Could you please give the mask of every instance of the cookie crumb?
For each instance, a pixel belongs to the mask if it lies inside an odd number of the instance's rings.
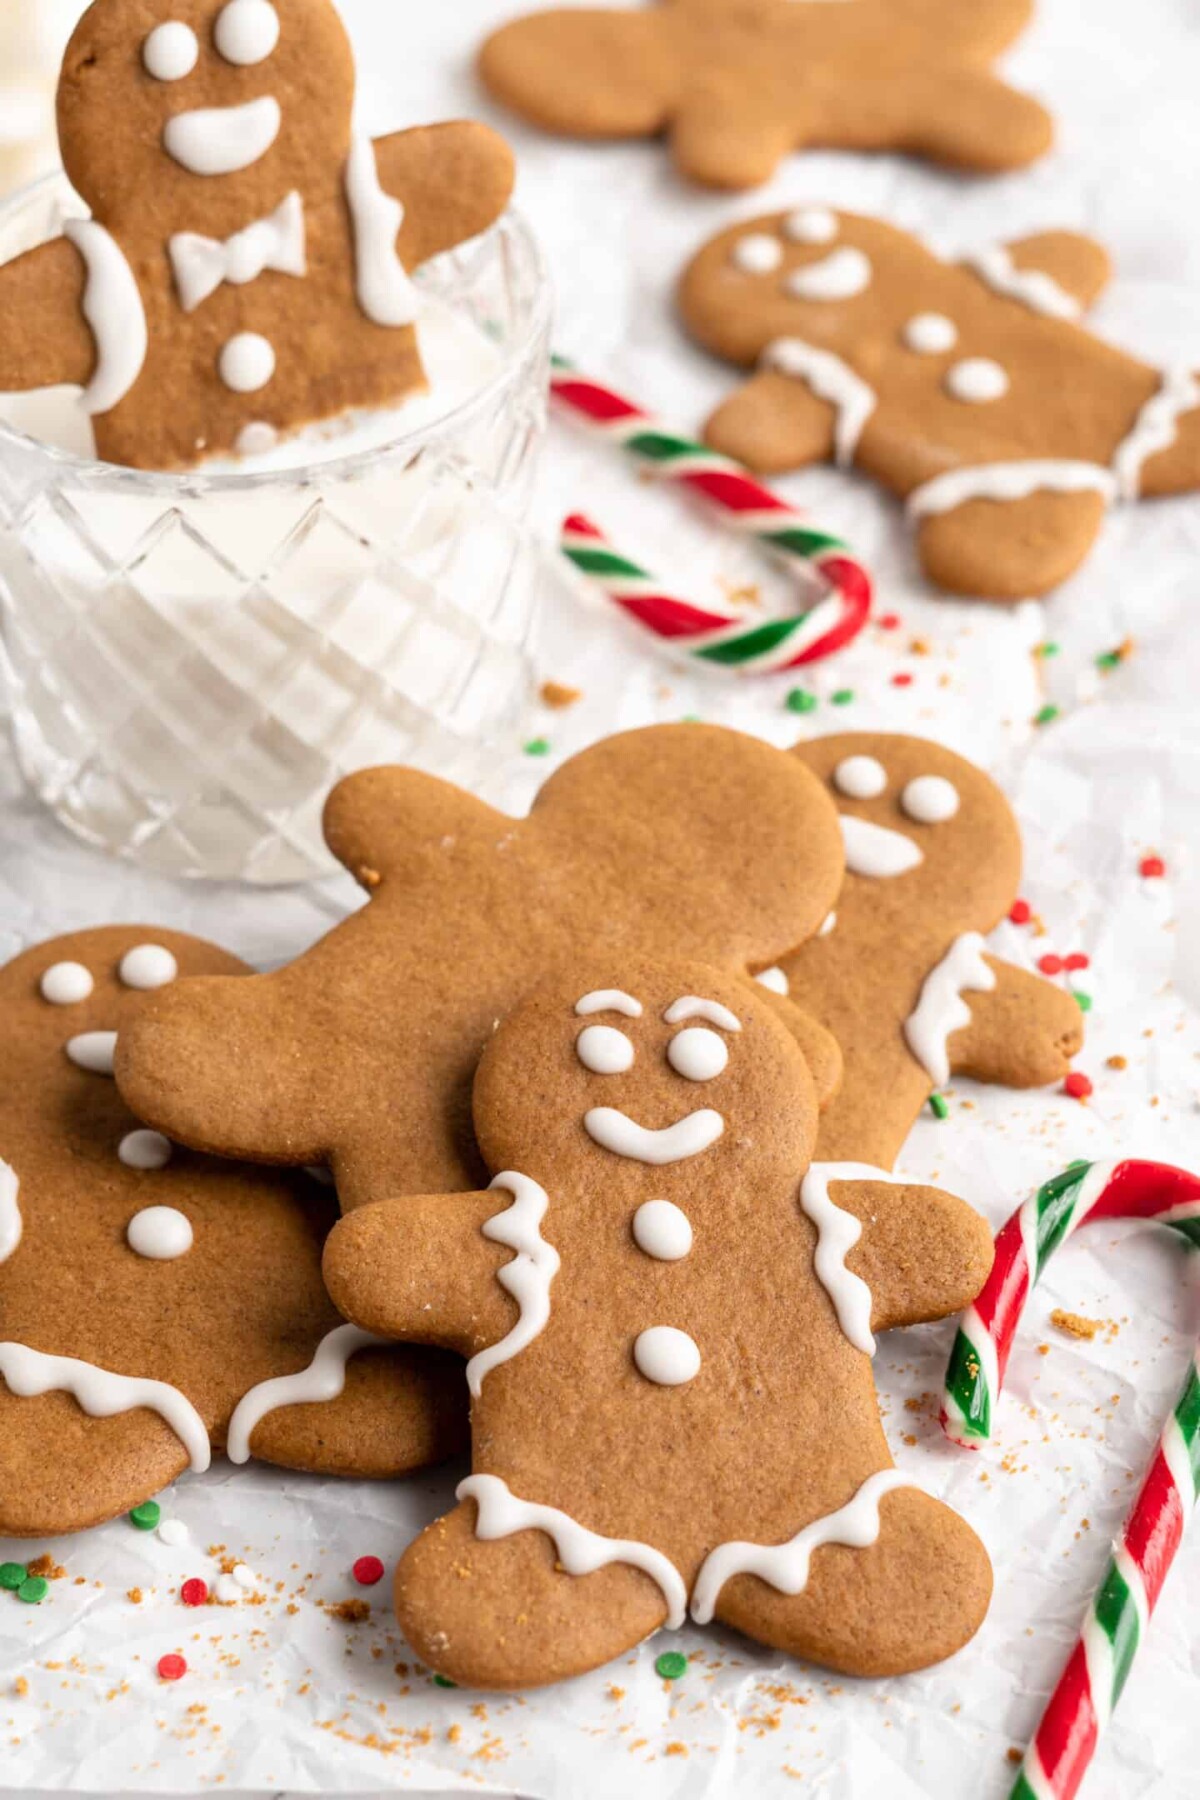
[[[1128,1069],[1128,1061],[1126,1057],[1122,1055],[1116,1054],[1109,1057],[1106,1061],[1106,1067],[1112,1070],[1120,1072]]]
[[[321,1603],[323,1608],[329,1615],[346,1623],[356,1624],[366,1621],[370,1616],[371,1609],[369,1604],[361,1598],[352,1598],[337,1603],[325,1602]]]
[[[1055,1309],[1050,1316],[1050,1321],[1055,1328],[1065,1334],[1081,1340],[1090,1341],[1094,1339],[1102,1327],[1101,1323],[1062,1309]]]
[[[541,685],[540,696],[543,705],[552,710],[565,710],[575,705],[583,696],[583,690],[552,680],[547,680]]]

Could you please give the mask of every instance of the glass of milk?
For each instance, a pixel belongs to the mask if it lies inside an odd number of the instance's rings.
[[[431,391],[394,408],[315,427],[260,455],[176,475],[142,473],[96,462],[77,388],[0,397],[0,628],[16,755],[26,780],[63,823],[90,842],[164,872],[283,884],[328,870],[319,821],[325,794],[343,774],[378,763],[407,763],[484,792],[497,749],[518,741],[533,694],[532,640],[546,565],[526,522],[533,465],[546,421],[550,308],[548,285],[533,237],[511,213],[485,236],[438,259],[422,272],[419,334]],[[51,177],[0,207],[0,261],[48,237],[79,207],[62,177]]]

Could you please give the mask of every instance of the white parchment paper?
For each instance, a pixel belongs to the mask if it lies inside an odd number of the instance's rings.
[[[877,1374],[896,1459],[977,1526],[996,1561],[997,1597],[980,1638],[949,1665],[906,1680],[862,1684],[825,1677],[717,1632],[666,1635],[601,1673],[542,1696],[482,1699],[436,1687],[398,1639],[383,1585],[364,1594],[349,1577],[354,1558],[375,1552],[390,1566],[410,1535],[449,1503],[457,1470],[399,1485],[336,1484],[223,1466],[164,1495],[164,1515],[189,1526],[189,1544],[173,1548],[122,1521],[80,1540],[0,1548],[24,1560],[48,1548],[66,1572],[39,1609],[0,1596],[0,1784],[13,1789],[157,1793],[248,1790],[520,1793],[541,1800],[661,1800],[815,1794],[834,1800],[1000,1800],[1074,1635],[1170,1403],[1200,1319],[1177,1244],[1150,1230],[1116,1226],[1081,1234],[1052,1264],[1013,1357],[995,1445],[971,1457],[941,1440],[934,1403],[952,1334],[947,1324],[884,1341]],[[1087,953],[1089,1106],[1054,1093],[1014,1096],[955,1085],[948,1122],[921,1121],[901,1165],[966,1196],[997,1225],[1032,1188],[1077,1156],[1145,1155],[1199,1165],[1200,641],[1200,501],[1184,500],[1114,512],[1086,569],[1047,605],[995,610],[935,598],[921,585],[898,508],[855,477],[820,469],[783,485],[872,559],[896,630],[874,629],[812,680],[821,708],[800,720],[782,706],[789,680],[734,684],[677,667],[567,580],[551,599],[543,673],[584,690],[576,708],[531,721],[553,744],[549,763],[512,754],[508,800],[520,810],[555,762],[611,729],[698,712],[787,744],[803,732],[874,726],[934,734],[992,768],[1014,799],[1026,831],[1026,894],[1045,933],[1003,927],[996,941],[1008,956]],[[1200,233],[1195,222],[1200,36],[1193,0],[1041,0],[1038,22],[1008,60],[1013,77],[1048,100],[1061,121],[1059,148],[1034,170],[993,181],[963,179],[896,159],[820,154],[795,160],[762,195],[730,198],[683,190],[656,149],[562,146],[516,128],[522,204],[542,235],[559,285],[561,348],[692,426],[732,379],[685,344],[670,315],[674,273],[703,236],[737,217],[807,199],[877,210],[965,247],[1058,224],[1091,229],[1111,246],[1119,274],[1095,315],[1097,328],[1149,358],[1200,357]],[[171,885],[81,850],[24,797],[7,759],[0,768],[0,952],[85,924],[144,918],[198,930],[263,963],[293,955],[357,900],[347,879],[280,894]],[[1200,1531],[1181,1556],[1087,1790],[1093,1800],[1194,1797]],[[698,595],[751,577],[782,607],[788,592],[759,562],[565,428],[554,430],[537,500],[548,533],[567,511],[584,507],[620,542]],[[469,76],[470,47],[516,0],[456,0],[439,8],[342,0],[361,55],[365,120],[374,128],[488,109]],[[188,1613],[175,1597],[181,1579],[246,1562],[258,1586],[238,1605]],[[1065,1337],[1048,1323],[1057,1306],[1105,1323],[1092,1342]],[[693,1659],[683,1681],[664,1684],[654,1658],[677,1644]],[[187,1656],[188,1677],[164,1688],[153,1671],[166,1650]],[[1168,878],[1144,882],[1137,865],[1147,851],[1164,856]],[[1129,639],[1134,652],[1106,676],[1094,658]],[[357,1623],[328,1610],[352,1597],[371,1606]],[[1039,730],[1030,721],[1048,698],[1062,718]]]

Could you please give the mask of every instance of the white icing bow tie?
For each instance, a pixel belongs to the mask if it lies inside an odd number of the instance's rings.
[[[169,240],[169,253],[175,280],[184,311],[191,312],[227,282],[238,287],[257,279],[267,268],[302,278],[307,272],[304,206],[299,192],[291,192],[271,215],[254,223],[221,242],[196,233],[178,233]]]

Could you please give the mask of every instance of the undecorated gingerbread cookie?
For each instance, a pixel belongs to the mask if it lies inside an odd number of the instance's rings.
[[[451,122],[374,139],[351,129],[356,76],[349,42],[332,0],[93,0],[67,48],[58,93],[59,138],[65,170],[92,217],[67,221],[62,235],[0,267],[0,392],[81,383],[102,458],[140,468],[169,469],[223,453],[258,451],[307,422],[394,402],[426,385],[414,324],[420,309],[409,271],[490,225],[507,206],[514,173],[504,141],[482,124]]]
[[[89,1527],[140,1504],[189,1468],[202,1472],[216,1450],[325,1474],[395,1475],[451,1454],[466,1434],[460,1369],[451,1357],[381,1346],[341,1320],[326,1296],[319,1270],[323,1240],[338,1210],[332,1191],[306,1176],[289,1177],[204,1159],[143,1128],[122,1103],[112,1077],[114,1046],[132,1010],[148,994],[166,992],[178,975],[237,976],[242,964],[196,939],[156,929],[109,928],[83,932],[25,952],[0,973],[5,1028],[0,1064],[0,1535],[44,1537]]]
[[[1031,0],[749,0],[667,0],[641,11],[589,8],[542,11],[504,26],[485,43],[479,60],[483,80],[497,99],[543,129],[581,139],[630,139],[667,134],[677,168],[697,182],[720,188],[746,188],[765,182],[790,152],[810,146],[903,151],[949,165],[988,172],[1022,166],[1044,153],[1052,139],[1051,121],[1042,106],[992,75],[991,64],[1029,21]]]
[[[1109,277],[1107,257],[1094,241],[1071,232],[1048,232],[949,261],[915,236],[876,219],[808,206],[744,222],[710,239],[686,270],[679,293],[682,317],[693,338],[717,354],[757,373],[710,418],[705,435],[713,447],[770,474],[829,459],[863,470],[906,501],[923,566],[932,580],[952,592],[1005,601],[1045,593],[1072,574],[1090,551],[1110,503],[1200,488],[1200,383],[1190,369],[1157,370],[1090,334],[1081,319]]]
[[[979,1626],[991,1593],[988,1557],[967,1524],[893,1467],[881,1428],[870,1363],[878,1330],[951,1315],[978,1293],[993,1256],[986,1224],[953,1196],[857,1164],[813,1164],[817,1100],[802,1052],[761,991],[700,963],[596,952],[525,1000],[489,1041],[474,1086],[474,1123],[492,1182],[486,1191],[388,1200],[343,1219],[326,1245],[325,1274],[333,1299],[363,1329],[465,1353],[472,1399],[473,1467],[453,1512],[427,1529],[402,1557],[394,1583],[400,1624],[420,1659],[459,1684],[508,1690],[564,1679],[606,1663],[665,1624],[718,1619],[773,1647],[849,1673],[886,1674],[920,1668],[955,1652]]]
[[[329,1163],[345,1209],[397,1192],[437,1192],[473,1187],[483,1175],[470,1124],[470,1088],[478,1058],[500,1018],[555,965],[603,944],[692,953],[747,977],[815,933],[836,898],[844,864],[836,810],[819,781],[786,753],[721,727],[678,723],[610,737],[568,762],[545,784],[528,819],[515,821],[438,778],[396,767],[355,774],[334,791],[326,811],[330,848],[368,890],[371,902],[288,968],[253,980],[193,980],[150,997],[121,1035],[117,1079],[137,1115],[173,1138],[216,1153],[284,1163]],[[841,1058],[828,1035],[780,1000],[826,1096],[837,1085]]]
[[[1006,917],[1018,892],[1022,849],[1017,824],[1004,795],[985,772],[940,745],[914,737],[870,732],[831,735],[798,745],[794,754],[823,781],[838,807],[845,839],[847,871],[840,898],[822,933],[786,958],[771,977],[835,1034],[844,1054],[843,1085],[820,1121],[819,1154],[823,1160],[860,1159],[891,1168],[923,1104],[956,1074],[1021,1089],[1061,1082],[1083,1041],[1083,1016],[1074,996],[1044,978],[990,954],[983,936]]]

